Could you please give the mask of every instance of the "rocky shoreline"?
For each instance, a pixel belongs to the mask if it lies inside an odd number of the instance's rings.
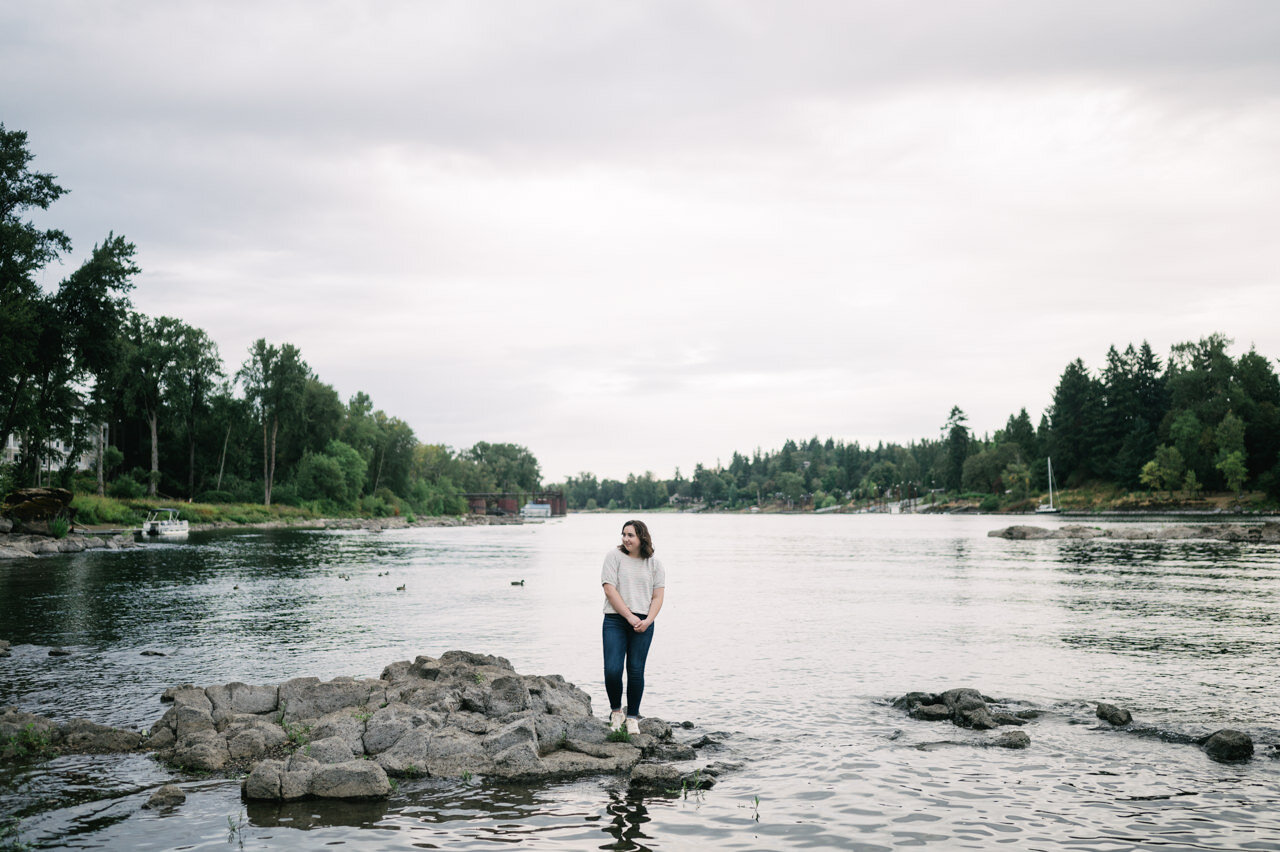
[[[1181,524],[1154,528],[1134,527],[1099,527],[1080,525],[1065,525],[1054,529],[1028,525],[1016,525],[989,531],[987,536],[1016,540],[1041,540],[1052,539],[1085,540],[1098,538],[1127,541],[1156,541],[1207,540],[1231,542],[1266,543],[1280,544],[1280,522],[1269,521],[1259,524]]]
[[[307,521],[273,521],[241,524],[229,521],[189,525],[192,531],[235,529],[360,530],[374,532],[396,529],[435,527],[458,527],[521,524],[524,520],[515,516],[468,515],[418,518],[411,522],[404,517],[319,519]],[[14,533],[9,523],[0,523],[0,560],[61,553],[75,553],[90,550],[114,550],[146,546],[135,539],[133,531],[96,531],[91,528],[72,532],[61,538],[39,533]]]
[[[596,774],[624,775],[632,787],[661,790],[710,788],[718,775],[735,767],[724,763],[697,765],[700,750],[721,744],[705,734],[690,744],[678,741],[671,724],[651,717],[641,721],[641,734],[628,737],[610,732],[605,721],[592,716],[590,696],[558,675],[520,675],[505,658],[452,650],[437,659],[425,656],[388,665],[377,679],[303,677],[277,685],[253,686],[237,682],[203,688],[187,684],[167,690],[160,699],[172,705],[146,734],[75,720],[62,724],[12,707],[0,708],[0,758],[10,760],[64,753],[108,753],[148,751],[176,770],[243,778],[242,793],[248,800],[377,799],[390,795],[393,778],[481,776],[506,781],[530,782]]]

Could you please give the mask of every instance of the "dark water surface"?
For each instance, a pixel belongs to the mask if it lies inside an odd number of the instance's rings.
[[[508,845],[546,849],[936,849],[1221,850],[1280,849],[1280,681],[1280,547],[1219,542],[1007,541],[986,537],[1002,520],[986,516],[661,516],[649,519],[671,583],[649,660],[646,713],[724,734],[725,747],[704,757],[745,764],[709,793],[686,797],[632,795],[613,777],[529,787],[433,779],[405,782],[385,804],[243,805],[236,781],[175,776],[145,756],[68,757],[0,772],[0,812],[22,817],[16,839],[37,849],[493,849]],[[537,525],[366,532],[195,533],[187,544],[0,562],[0,637],[14,643],[13,657],[0,660],[0,703],[51,716],[147,728],[163,713],[158,695],[173,684],[275,683],[297,676],[377,676],[389,662],[457,648],[506,656],[522,674],[561,674],[589,691],[601,713],[599,562],[616,540],[621,515],[583,515]],[[1033,743],[1025,752],[982,748],[991,735],[911,720],[888,705],[896,695],[961,686],[1048,711],[1025,728]],[[1259,753],[1246,765],[1213,764],[1189,740],[1226,726],[1251,733]],[[188,802],[168,814],[139,809],[154,788],[178,778]],[[1131,709],[1138,731],[1115,732],[1093,716],[1096,700]],[[74,651],[69,658],[49,658],[52,645]]]

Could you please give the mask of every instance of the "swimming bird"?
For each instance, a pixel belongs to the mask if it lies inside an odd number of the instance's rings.
[[[511,585],[516,586],[523,586],[524,584],[524,580],[522,579],[518,581],[511,581]]]
[[[405,591],[406,589],[406,585],[401,585],[397,587],[397,591]]]

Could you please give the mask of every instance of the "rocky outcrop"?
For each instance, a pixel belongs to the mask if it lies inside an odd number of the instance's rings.
[[[520,675],[505,658],[451,650],[437,659],[424,656],[386,666],[379,679],[297,678],[274,687],[236,683],[203,688],[186,685],[167,690],[162,699],[173,704],[152,729],[150,743],[170,765],[214,773],[248,768],[242,791],[248,799],[376,798],[388,795],[391,777],[455,777],[478,775],[507,780],[533,780],[630,771],[644,760],[662,762],[692,760],[697,752],[675,741],[669,724],[657,719],[646,718],[629,742],[612,742],[606,724],[592,715],[590,697],[560,676]]]
[[[1254,755],[1254,743],[1249,735],[1233,729],[1222,729],[1202,739],[1199,743],[1205,752],[1211,759],[1221,762],[1240,762],[1249,760]]]
[[[92,549],[118,549],[140,547],[131,534],[121,534],[102,537],[92,535],[70,534],[60,539],[42,535],[22,534],[0,535],[0,559],[31,557],[37,555],[79,552]]]
[[[1261,524],[1181,524],[1155,528],[1125,527],[1094,527],[1078,525],[1066,525],[1050,529],[1035,526],[1019,525],[989,531],[988,536],[1016,540],[1062,539],[1076,540],[1100,538],[1128,541],[1211,540],[1234,542],[1280,543],[1280,522],[1266,522]]]
[[[41,716],[21,711],[13,706],[0,707],[0,758],[11,760],[47,757],[68,753],[99,754],[135,751],[143,747],[144,737],[138,732],[96,724],[88,720],[77,718],[62,724]]]
[[[24,524],[48,520],[61,517],[65,518],[70,516],[70,506],[74,496],[70,490],[59,488],[27,488],[14,491],[6,495],[0,509],[0,515]]]

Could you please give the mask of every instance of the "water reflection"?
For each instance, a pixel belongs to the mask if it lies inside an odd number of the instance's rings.
[[[249,802],[245,804],[245,812],[249,825],[259,828],[285,827],[303,830],[341,826],[360,828],[378,825],[382,822],[387,812],[387,803],[383,801],[336,801],[328,802],[300,801],[283,803]]]
[[[237,782],[178,780],[193,795],[170,816],[139,810],[149,791],[173,775],[147,758],[86,758],[0,774],[0,811],[25,815],[23,840],[46,847],[227,849],[227,816],[246,817],[245,847],[308,850],[333,843],[355,850],[397,848],[491,849],[498,842],[534,849],[879,848],[959,842],[1027,848],[1107,848],[1107,837],[1143,849],[1132,803],[1167,789],[1199,791],[1198,846],[1231,850],[1280,833],[1274,806],[1280,762],[1265,758],[1224,771],[1185,741],[1208,726],[1240,728],[1269,744],[1280,690],[1272,674],[1280,620],[1280,549],[1244,543],[1001,540],[987,538],[991,518],[705,517],[665,515],[652,518],[672,584],[651,666],[652,713],[674,720],[690,719],[725,747],[702,758],[742,763],[700,802],[632,794],[611,777],[531,787],[429,779],[405,782],[385,804],[241,804]],[[0,637],[14,642],[13,656],[0,661],[0,701],[49,715],[144,727],[162,715],[158,694],[173,683],[277,683],[295,676],[375,676],[391,661],[462,648],[508,656],[521,672],[562,674],[601,700],[598,652],[599,557],[616,539],[617,516],[600,515],[536,527],[362,533],[280,532],[192,536],[191,544],[0,563]],[[920,752],[915,744],[955,738],[894,711],[884,700],[912,690],[968,686],[1056,710],[1027,727],[1033,746],[1016,754],[966,745]],[[1159,738],[1098,730],[1096,700],[1119,702]],[[1164,809],[1141,817],[1181,844],[1187,820]],[[1106,767],[1106,789],[1083,788],[1080,778]],[[52,644],[73,648],[72,657],[49,658]]]
[[[613,837],[613,842],[599,846],[600,849],[616,850],[616,852],[650,852],[650,847],[643,842],[653,839],[645,832],[646,825],[651,822],[644,795],[629,790],[625,792],[610,792],[609,803],[605,808],[607,819],[600,829]]]

